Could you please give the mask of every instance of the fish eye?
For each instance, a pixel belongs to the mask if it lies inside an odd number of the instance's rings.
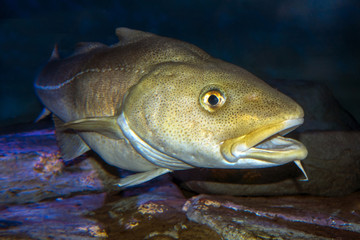
[[[211,88],[213,89],[204,89],[206,90],[201,92],[203,92],[200,96],[200,102],[203,108],[208,111],[211,112],[213,112],[223,106],[226,100],[225,95],[220,89],[216,89]]]

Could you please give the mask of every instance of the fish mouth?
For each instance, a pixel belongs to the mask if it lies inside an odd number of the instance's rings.
[[[236,164],[244,163],[245,168],[254,168],[275,166],[284,164],[293,161],[297,164],[300,169],[304,172],[300,162],[303,159],[307,157],[307,151],[305,146],[300,142],[294,139],[282,137],[286,134],[290,132],[302,124],[304,120],[303,118],[298,118],[294,119],[291,119],[278,123],[266,126],[242,136],[224,141],[221,146],[221,153],[227,162]]]

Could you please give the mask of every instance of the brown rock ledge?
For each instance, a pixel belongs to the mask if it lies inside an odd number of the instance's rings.
[[[291,196],[267,197],[239,197],[208,195],[197,195],[188,199],[184,197],[181,191],[171,180],[170,176],[166,175],[145,184],[119,192],[114,185],[118,177],[113,174],[124,175],[129,173],[103,165],[90,154],[71,163],[64,164],[58,156],[52,129],[44,129],[0,136],[0,239],[7,239],[195,239],[344,239],[360,239],[360,194],[356,193],[341,197]],[[307,139],[316,139],[320,143],[326,140],[314,135]],[[333,138],[344,142],[350,137]],[[346,151],[338,156],[346,157]]]

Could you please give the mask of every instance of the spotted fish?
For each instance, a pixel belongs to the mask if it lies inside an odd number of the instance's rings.
[[[67,160],[75,158],[89,150],[94,150],[105,162],[120,168],[139,172],[119,180],[119,186],[124,187],[140,184],[170,171],[188,169],[196,167],[236,169],[273,167],[293,161],[307,177],[301,162],[307,155],[306,147],[299,141],[283,136],[303,123],[304,112],[297,103],[242,68],[213,57],[194,45],[181,41],[127,28],[117,28],[116,33],[120,42],[110,46],[99,43],[80,43],[74,54],[61,60],[56,47],[52,56],[36,80],[35,87],[37,94],[49,113],[53,114],[56,130],[56,135],[63,158]]]

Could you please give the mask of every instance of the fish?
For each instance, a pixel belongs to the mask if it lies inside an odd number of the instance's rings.
[[[283,136],[301,125],[304,120],[304,112],[301,106],[251,73],[238,66],[213,57],[195,45],[183,41],[123,27],[115,30],[119,41],[111,46],[96,42],[80,42],[71,56],[61,59],[56,45],[48,62],[38,75],[34,84],[37,95],[45,107],[45,115],[52,114],[55,126],[56,137],[62,157],[66,161],[73,159],[92,149],[96,153],[109,164],[135,173],[119,180],[118,187],[124,188],[141,184],[168,172],[196,168],[243,169],[272,167],[292,162],[298,166],[307,180],[308,178],[301,162],[307,155],[307,149],[301,142]]]

